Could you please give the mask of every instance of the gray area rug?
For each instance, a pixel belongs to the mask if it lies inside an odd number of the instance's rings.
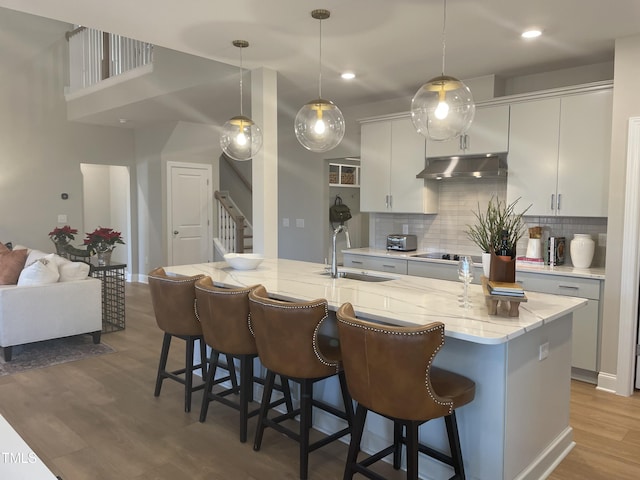
[[[104,343],[94,344],[91,335],[80,335],[76,336],[37,342],[13,347],[12,361],[6,363],[0,353],[0,376],[26,371],[32,369],[46,367],[83,359],[99,355],[115,352],[114,348]]]

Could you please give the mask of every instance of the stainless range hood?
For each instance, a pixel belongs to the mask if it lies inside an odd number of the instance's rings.
[[[507,173],[507,152],[501,152],[499,153],[438,157],[431,157],[426,159],[426,168],[415,176],[418,178],[433,179],[439,179],[473,177],[477,178],[500,177],[506,177]]]

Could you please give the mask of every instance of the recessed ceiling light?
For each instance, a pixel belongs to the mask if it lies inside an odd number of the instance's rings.
[[[341,74],[341,78],[347,80],[351,80],[355,78],[355,73],[351,72],[345,72]]]
[[[535,29],[531,29],[524,31],[521,35],[522,37],[527,39],[536,38],[540,36],[542,34],[541,30]]]

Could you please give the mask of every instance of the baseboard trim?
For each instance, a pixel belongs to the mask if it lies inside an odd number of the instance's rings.
[[[573,440],[573,431],[572,427],[567,427],[551,444],[540,453],[532,463],[515,478],[515,480],[542,480],[548,478],[554,470],[570,452],[574,448],[576,444]]]
[[[617,375],[601,372],[598,375],[597,389],[603,391],[611,393],[617,393]]]

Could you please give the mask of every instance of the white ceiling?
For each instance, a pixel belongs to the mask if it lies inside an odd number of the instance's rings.
[[[319,21],[312,19],[310,13],[313,8],[328,8],[332,17],[322,22],[323,97],[345,106],[381,99],[412,95],[423,82],[441,73],[443,10],[442,0],[241,0],[227,1],[205,0],[68,0],[61,2],[46,0],[0,0],[0,6],[69,23],[80,24],[149,42],[164,47],[235,65],[239,64],[239,51],[230,44],[233,39],[246,39],[252,44],[243,53],[245,68],[264,66],[278,71],[280,96],[295,106],[318,96],[318,73]],[[613,60],[614,39],[640,33],[640,0],[448,0],[446,31],[446,73],[463,79],[492,74],[508,77]],[[520,39],[521,30],[536,26],[544,31],[543,37],[533,41]],[[0,42],[0,54],[28,46],[7,42]],[[339,74],[346,69],[355,72],[358,78],[349,82],[340,79]],[[237,91],[216,97],[238,103]],[[188,112],[189,108],[182,108],[176,119]],[[0,38],[10,35],[4,28]]]

